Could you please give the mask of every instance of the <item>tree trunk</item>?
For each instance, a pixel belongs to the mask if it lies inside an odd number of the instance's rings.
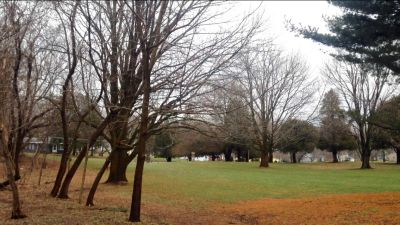
[[[67,170],[68,158],[65,152],[63,152],[61,159],[60,165],[57,174],[56,179],[51,192],[51,196],[56,197],[58,193],[61,186],[63,177],[64,177],[65,173]]]
[[[367,147],[365,145],[363,149],[362,148],[362,153],[361,157],[362,163],[361,169],[369,169],[371,168],[370,163],[370,153],[371,155],[369,148],[365,148]]]
[[[148,135],[149,112],[150,98],[150,78],[151,72],[149,62],[150,56],[144,48],[142,52],[143,68],[142,78],[143,80],[143,97],[141,111],[140,123],[139,130],[138,149],[137,162],[135,170],[134,181],[130,213],[129,217],[129,221],[134,222],[140,222],[141,206],[142,183],[144,167],[145,160],[146,146],[146,142]]]
[[[291,159],[292,163],[297,163],[296,154],[296,152],[292,152],[291,155]]]
[[[337,150],[332,150],[332,154],[333,160],[332,162],[334,163],[338,163],[338,161]]]
[[[8,131],[1,123],[0,130],[1,143],[0,148],[1,146],[0,152],[2,151],[5,162],[6,168],[7,178],[11,187],[12,191],[13,200],[12,209],[12,214],[11,218],[16,219],[25,218],[26,216],[22,213],[20,204],[18,188],[14,178],[15,174],[14,173],[15,171],[12,164],[12,158],[10,153],[8,149]]]
[[[20,173],[20,168],[19,164],[21,152],[23,145],[23,140],[24,136],[21,136],[24,134],[20,134],[17,139],[18,139],[15,144],[15,152],[13,157],[14,165],[14,171],[15,169],[14,176],[16,180],[19,180],[21,178]]]
[[[86,205],[87,206],[94,206],[93,200],[99,183],[103,175],[107,168],[110,164],[110,162],[111,162],[109,157],[107,157],[102,167],[98,173],[93,183],[87,198]]]
[[[97,138],[101,135],[103,131],[107,126],[115,117],[118,113],[118,111],[111,111],[102,122],[95,131],[90,138],[88,143],[79,153],[70,169],[66,175],[59,194],[58,197],[61,198],[68,198],[68,192],[69,186],[80,164],[84,158],[88,150],[94,145]]]
[[[172,162],[172,156],[171,158],[170,156],[166,158],[167,163],[168,162]]]
[[[269,163],[273,163],[273,153],[272,148],[270,151],[269,149],[269,154],[268,161]]]
[[[110,157],[110,172],[107,180],[106,183],[118,184],[119,183],[124,183],[128,182],[126,175],[126,171],[129,163],[128,160],[128,154],[126,150],[116,149],[111,152]]]
[[[399,164],[400,166],[400,149],[399,147],[396,151],[396,156],[397,160],[396,158],[397,162],[396,160],[397,164]]]
[[[268,158],[269,160],[268,153],[269,152],[263,151],[261,153],[261,159],[259,168],[260,167],[269,167]]]
[[[231,146],[228,146],[225,152],[224,153],[225,157],[225,161],[228,162],[233,161],[232,154],[232,150]]]

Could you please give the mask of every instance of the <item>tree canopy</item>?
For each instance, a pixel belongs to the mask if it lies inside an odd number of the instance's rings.
[[[313,125],[307,121],[295,119],[290,119],[285,122],[282,126],[280,130],[280,134],[279,149],[283,151],[283,152],[287,152],[292,154],[292,162],[296,164],[296,152],[310,152],[314,150],[318,141],[318,132],[314,125]]]
[[[334,1],[330,0],[329,3],[342,8],[342,14],[325,19],[330,33],[322,33],[317,28],[309,27],[297,27],[292,24],[291,28],[305,37],[321,43],[325,45],[343,50],[334,56],[351,62],[360,63],[360,62],[377,64],[388,68],[396,74],[400,74],[400,3],[398,0],[388,1],[378,1],[374,0],[362,1]]]

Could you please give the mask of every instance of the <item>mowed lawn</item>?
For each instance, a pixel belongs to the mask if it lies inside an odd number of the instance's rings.
[[[359,163],[340,163],[336,164],[330,163],[290,164],[271,164],[269,168],[259,168],[257,163],[221,162],[198,162],[176,161],[171,163],[163,162],[145,163],[145,169],[143,189],[145,201],[176,205],[181,204],[191,207],[200,207],[213,202],[232,203],[245,200],[252,200],[266,198],[273,198],[278,199],[310,197],[333,194],[370,193],[389,192],[400,192],[400,166],[388,163],[372,163],[374,169],[364,170],[359,170]],[[106,189],[110,188],[115,194],[130,197],[132,190],[132,183],[134,167],[134,162],[128,170],[129,185],[114,187],[102,185]],[[102,165],[103,159],[89,159],[89,166],[90,170],[96,170]],[[107,178],[107,173],[103,179]]]

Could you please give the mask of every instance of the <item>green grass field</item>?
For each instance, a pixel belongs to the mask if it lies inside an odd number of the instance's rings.
[[[393,164],[373,163],[374,170],[359,170],[359,163],[341,163],[337,164],[327,163],[295,164],[271,164],[270,168],[262,169],[258,167],[258,163],[196,162],[176,161],[171,163],[163,162],[145,163],[144,188],[144,201],[161,202],[165,204],[191,204],[187,206],[201,207],[203,203],[218,202],[230,203],[245,200],[251,200],[265,198],[291,198],[310,197],[331,194],[363,193],[396,192],[400,190],[400,166]],[[127,196],[131,195],[134,164],[130,164],[128,172],[129,185],[118,187],[118,195]],[[89,159],[89,167],[92,171],[101,167],[103,159]],[[103,178],[107,177],[107,173]]]

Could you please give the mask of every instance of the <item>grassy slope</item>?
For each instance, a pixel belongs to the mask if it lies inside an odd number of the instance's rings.
[[[195,162],[178,161],[170,163],[162,162],[146,163],[144,181],[144,201],[161,202],[165,204],[187,204],[191,206],[200,206],[211,201],[224,202],[234,202],[238,201],[265,198],[290,198],[309,197],[327,194],[363,193],[386,192],[395,192],[400,190],[400,182],[398,178],[400,167],[392,164],[375,164],[373,170],[360,170],[358,163],[342,163],[338,164],[324,163],[302,164],[272,164],[270,168],[260,170],[257,163],[196,162]],[[118,187],[118,196],[130,196],[132,189],[132,185]],[[100,168],[102,159],[89,159],[89,167],[93,169]],[[128,178],[131,184],[133,176],[134,164],[129,167]]]

